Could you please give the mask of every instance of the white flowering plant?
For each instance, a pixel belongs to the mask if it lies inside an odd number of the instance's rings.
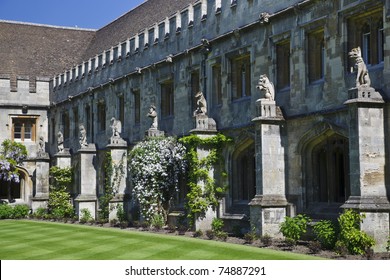
[[[138,201],[140,206],[140,212],[146,221],[150,221],[153,216],[157,214],[162,215],[166,219],[172,199],[178,190],[179,179],[181,175],[185,173],[187,165],[185,158],[186,152],[185,147],[172,137],[151,137],[137,144],[129,154],[129,162],[128,166],[133,186],[133,194]]]

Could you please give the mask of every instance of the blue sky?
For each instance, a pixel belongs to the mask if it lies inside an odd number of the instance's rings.
[[[133,8],[146,1],[144,0],[0,0],[0,20],[8,20],[51,25],[73,27],[98,29],[111,22]]]

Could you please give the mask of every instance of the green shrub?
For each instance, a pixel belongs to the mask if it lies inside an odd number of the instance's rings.
[[[13,208],[12,214],[11,218],[15,219],[19,219],[26,218],[28,215],[30,211],[30,208],[26,205],[15,205]]]
[[[219,231],[215,233],[215,238],[216,236],[219,240],[226,241],[227,237],[228,237],[228,233],[224,231]]]
[[[122,223],[128,222],[127,221],[127,219],[126,212],[125,212],[122,204],[119,204],[117,207],[117,211],[116,215],[118,219],[119,222]]]
[[[211,225],[211,227],[214,232],[218,232],[222,231],[224,225],[224,221],[222,219],[218,218],[213,218]]]
[[[257,239],[257,236],[255,231],[253,230],[250,231],[244,234],[244,239],[246,243],[251,244]]]
[[[327,220],[321,220],[313,226],[313,230],[315,234],[316,238],[320,243],[323,248],[332,250],[335,246],[337,240],[337,236],[338,234],[336,225],[331,221]]]
[[[260,239],[261,243],[266,247],[270,246],[272,243],[272,238],[269,234],[265,234],[261,236]]]
[[[209,237],[207,238],[211,240],[215,238],[215,232],[212,230],[206,230],[206,236]]]
[[[82,210],[81,208],[81,212],[80,223],[85,223],[90,222],[94,220],[91,213],[88,208],[83,208]]]
[[[308,224],[311,220],[309,217],[303,214],[300,214],[294,217],[290,217],[286,216],[284,221],[280,224],[280,231],[283,235],[286,238],[291,239],[295,241],[299,240],[304,233],[306,233]]]
[[[203,234],[202,230],[196,230],[193,235],[193,237],[197,238],[198,237],[202,237],[203,235]]]
[[[363,255],[375,244],[375,240],[364,232],[360,230],[360,224],[366,216],[362,215],[351,209],[348,209],[343,212],[338,219],[339,224],[340,228],[339,242],[338,247],[345,246],[349,253]]]
[[[152,216],[150,222],[151,227],[155,230],[160,230],[164,227],[165,223],[165,221],[163,215],[159,214],[156,214]]]
[[[387,245],[386,248],[387,252],[390,252],[390,235],[387,241]]]
[[[71,197],[68,191],[72,183],[72,168],[67,168],[51,167],[50,170],[50,175],[51,181],[49,197],[48,206],[48,213],[52,215],[50,216],[55,219],[73,218],[74,214],[73,206],[70,201]]]
[[[0,219],[10,219],[12,217],[13,209],[10,205],[6,204],[0,204]]]
[[[37,208],[35,212],[33,213],[33,217],[39,219],[43,219],[45,214],[47,213],[47,209],[42,207],[38,207],[40,208]]]

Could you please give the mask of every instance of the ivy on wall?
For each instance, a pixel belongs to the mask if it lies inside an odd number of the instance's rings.
[[[186,204],[187,216],[192,225],[196,216],[204,216],[208,208],[211,207],[216,208],[224,195],[228,187],[226,183],[227,173],[223,170],[221,170],[221,178],[217,181],[209,175],[209,169],[218,167],[222,168],[224,160],[222,153],[222,149],[226,144],[230,143],[232,139],[222,134],[218,134],[207,138],[202,138],[196,135],[192,135],[184,137],[179,140],[182,144],[186,146],[187,151],[186,155],[186,159],[188,163],[188,184],[189,190],[186,196],[187,201]],[[198,148],[202,148],[208,151],[208,155],[200,159],[198,153]]]

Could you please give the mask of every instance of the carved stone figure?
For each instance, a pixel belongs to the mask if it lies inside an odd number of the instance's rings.
[[[274,100],[275,91],[273,83],[268,79],[267,75],[263,74],[264,75],[260,75],[260,76],[257,87],[260,91],[264,92],[264,98],[271,101],[275,101]]]
[[[57,138],[57,143],[58,153],[63,153],[64,151],[64,139],[63,135],[61,131],[58,131]]]
[[[194,116],[201,115],[207,115],[207,102],[202,92],[198,92],[195,96],[196,102],[196,109],[194,112]]]
[[[85,128],[83,124],[82,123],[79,127],[80,134],[79,141],[81,148],[89,146],[88,145],[87,141],[87,137],[86,133],[87,135]]]
[[[45,143],[44,138],[45,137],[41,136],[40,135],[38,145],[37,156],[39,157],[43,157],[45,154]]]
[[[357,69],[356,86],[357,87],[361,86],[365,86],[370,87],[371,83],[367,68],[365,63],[362,57],[360,47],[357,47],[352,49],[349,53],[349,57],[354,58],[355,60],[355,65]]]
[[[270,14],[266,12],[262,12],[259,17],[260,21],[260,23],[269,23]]]
[[[121,130],[122,130],[121,125],[122,127],[121,121],[116,119],[113,116],[111,119],[111,123],[110,127],[112,128],[112,137],[115,138],[120,138]]]
[[[156,107],[153,105],[151,105],[149,109],[149,111],[147,115],[149,117],[152,119],[152,123],[150,128],[153,129],[157,129],[158,127],[158,120],[157,116]]]

